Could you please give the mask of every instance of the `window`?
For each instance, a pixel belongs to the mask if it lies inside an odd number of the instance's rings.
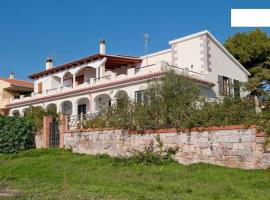
[[[140,91],[135,91],[135,99],[136,103],[141,103],[146,101],[146,98],[143,93],[145,91],[142,90],[138,90]]]
[[[218,78],[219,90],[219,94],[222,96],[230,95],[231,93],[231,84],[232,86],[231,81],[233,80],[229,78],[224,76],[219,75]]]
[[[38,83],[38,93],[41,94],[42,92],[42,82],[40,83]]]

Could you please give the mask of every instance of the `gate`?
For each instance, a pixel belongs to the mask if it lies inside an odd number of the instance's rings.
[[[60,141],[59,123],[59,121],[54,119],[53,119],[51,123],[50,124],[49,142],[49,147],[59,147]]]

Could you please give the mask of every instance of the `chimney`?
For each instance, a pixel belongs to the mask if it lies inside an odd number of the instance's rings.
[[[53,60],[51,58],[47,58],[46,63],[46,70],[53,68]]]
[[[106,40],[102,39],[100,41],[100,54],[105,54],[106,50],[106,46],[105,41]]]
[[[14,79],[15,77],[13,72],[11,72],[9,76],[9,79]]]

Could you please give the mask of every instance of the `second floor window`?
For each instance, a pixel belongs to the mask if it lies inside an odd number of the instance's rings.
[[[42,83],[38,83],[38,93],[41,94],[43,90],[42,87]]]
[[[219,89],[219,93],[221,96],[232,95],[235,97],[240,97],[240,81],[226,77],[227,76],[220,76],[219,74],[218,79]]]

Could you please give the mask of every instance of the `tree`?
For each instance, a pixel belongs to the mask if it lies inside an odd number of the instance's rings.
[[[145,95],[148,102],[144,104],[147,111],[147,115],[151,117],[149,121],[152,121],[153,126],[159,124],[157,128],[164,127],[189,128],[193,126],[191,118],[193,117],[193,113],[196,112],[198,105],[197,106],[200,96],[200,90],[198,86],[188,77],[178,75],[173,71],[168,71],[165,76],[158,80],[151,82],[147,89],[145,91]]]
[[[224,45],[227,50],[251,73],[253,77],[259,81],[264,79],[266,80],[270,80],[270,39],[267,34],[259,29],[248,32],[237,33],[233,36],[228,38],[225,42]]]

